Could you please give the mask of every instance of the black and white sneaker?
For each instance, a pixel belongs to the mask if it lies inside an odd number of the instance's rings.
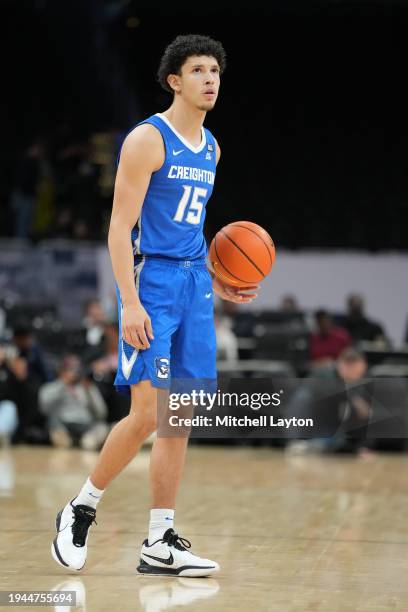
[[[95,522],[96,510],[90,506],[84,505],[73,505],[72,500],[57,514],[56,521],[57,534],[51,545],[51,552],[53,557],[56,562],[64,567],[78,571],[82,569],[85,564],[87,555],[87,542],[89,534],[89,527]]]
[[[187,540],[180,537],[170,528],[164,533],[163,538],[149,545],[147,538],[142,544],[140,564],[136,570],[141,574],[180,576],[199,577],[211,575],[218,572],[220,568],[216,562],[195,555],[187,549],[191,547],[191,543]]]

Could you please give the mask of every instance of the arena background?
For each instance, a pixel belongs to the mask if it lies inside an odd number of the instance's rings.
[[[130,609],[129,588],[141,609],[163,610],[180,604],[197,609],[248,609],[253,593],[247,577],[251,564],[239,566],[240,552],[231,543],[251,510],[262,523],[265,507],[274,508],[276,519],[268,546],[280,554],[280,568],[270,554],[256,581],[256,602],[260,610],[405,610],[406,593],[391,560],[402,570],[406,563],[406,461],[408,350],[408,242],[406,236],[408,197],[406,69],[408,6],[404,1],[273,0],[267,9],[257,2],[240,10],[177,5],[153,10],[151,5],[130,0],[27,0],[23,2],[3,1],[0,6],[3,53],[0,173],[0,438],[2,442],[0,500],[7,516],[2,528],[6,544],[1,589],[62,588],[46,547],[52,534],[53,513],[90,470],[109,427],[127,413],[128,401],[113,392],[116,310],[113,276],[106,244],[118,150],[125,134],[142,118],[165,109],[171,99],[156,83],[156,70],[164,47],[179,33],[204,33],[222,41],[228,56],[217,105],[205,120],[223,149],[214,192],[207,209],[206,234],[208,241],[227,222],[247,219],[262,225],[273,237],[277,250],[276,263],[257,300],[245,309],[216,303],[219,374],[239,380],[243,389],[250,379],[284,376],[301,381],[336,372],[341,347],[355,349],[367,362],[366,378],[384,381],[392,392],[380,401],[391,419],[373,435],[334,446],[330,441],[241,438],[212,440],[196,431],[191,443],[190,491],[204,461],[207,502],[216,522],[228,513],[227,495],[244,513],[222,530],[226,540],[220,547],[224,575],[214,587],[198,586],[195,595],[179,584],[156,589],[134,586],[129,550],[121,539],[117,553],[109,539],[113,573],[94,561],[90,574],[72,586],[90,609],[104,609],[95,589],[105,569],[109,573],[110,592],[123,595],[124,609]],[[84,440],[73,440],[73,449],[52,434],[39,401],[39,389],[57,378],[60,365],[72,354],[79,358],[81,375],[98,387],[104,404],[103,427]],[[304,523],[291,537],[284,531],[279,547],[274,540],[297,504],[304,508]],[[147,473],[148,448],[124,475],[119,491]],[[343,541],[344,549],[332,556],[317,543],[329,529],[330,551]],[[31,507],[40,526],[36,541],[23,507]],[[127,504],[111,507],[118,525],[126,525]],[[280,599],[270,600],[271,583],[283,585]],[[333,595],[324,595],[324,581],[332,579]],[[350,511],[350,532],[339,517]],[[235,483],[246,491],[243,501],[233,489]],[[325,504],[324,488],[338,510]],[[141,526],[132,541],[134,560]],[[309,542],[312,552],[301,549],[302,537]],[[33,554],[29,542],[44,545]],[[251,482],[255,469],[259,469],[259,483]],[[277,487],[283,494],[278,503],[273,495]],[[217,472],[224,461],[226,480]],[[297,569],[308,576],[297,583]],[[310,409],[296,403],[303,416]],[[262,540],[262,531],[248,530]],[[323,513],[317,520],[312,505]],[[211,537],[218,537],[209,520]],[[375,507],[376,518],[366,518]]]

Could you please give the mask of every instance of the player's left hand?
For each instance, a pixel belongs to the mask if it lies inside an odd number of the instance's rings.
[[[220,279],[213,275],[213,289],[216,294],[223,299],[229,301],[236,303],[246,303],[250,302],[257,297],[257,293],[254,292],[259,288],[259,285],[255,285],[248,287],[233,287],[223,283]]]

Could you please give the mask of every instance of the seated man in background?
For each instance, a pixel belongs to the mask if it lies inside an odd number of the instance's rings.
[[[41,377],[37,371],[33,360],[28,361],[27,351],[20,351],[18,345],[13,343],[0,346],[0,365],[1,399],[12,403],[17,411],[17,423],[8,434],[13,443],[48,443],[48,434],[44,417],[38,409],[38,391],[41,381]],[[10,414],[10,403],[7,410]]]
[[[322,437],[305,440],[297,440],[287,445],[292,450],[299,451],[317,450],[321,451],[352,452],[360,454],[368,454],[373,441],[366,440],[367,426],[372,412],[370,386],[368,381],[364,379],[367,369],[367,363],[363,354],[353,348],[349,347],[342,352],[335,363],[328,367],[315,370],[311,377],[297,388],[290,399],[285,416],[301,418],[313,418],[316,425],[316,433]]]
[[[105,329],[105,325],[107,322],[107,317],[99,300],[97,299],[92,299],[87,301],[84,307],[84,316],[81,324],[86,331],[86,344],[90,347],[101,346]]]
[[[281,297],[278,307],[278,310],[285,313],[295,313],[301,310],[298,304],[297,298],[293,295],[289,294],[286,294]]]
[[[325,366],[329,365],[335,361],[344,349],[351,345],[351,338],[347,330],[334,325],[330,316],[326,310],[318,310],[315,314],[315,319],[317,326],[317,330],[311,334],[310,343],[311,360],[313,366]]]
[[[367,318],[364,311],[364,300],[362,296],[357,294],[352,294],[347,297],[347,314],[343,321],[343,325],[348,331],[354,342],[367,341],[379,343],[383,345],[387,344],[386,336],[383,327],[378,323]]]
[[[369,384],[364,384],[364,378],[367,372],[367,362],[365,356],[360,352],[351,347],[342,352],[337,361],[337,375],[345,384],[347,395],[346,405],[344,406],[343,421],[344,430],[348,432],[345,448],[347,450],[359,452],[360,454],[368,452],[371,445],[369,441],[365,440],[366,429],[372,410]]]
[[[47,418],[50,438],[54,446],[66,448],[73,445],[78,445],[87,450],[96,450],[101,447],[107,435],[109,428],[106,422],[107,407],[101,393],[91,379],[82,372],[80,360],[74,355],[68,355],[63,360],[59,368],[57,381],[44,384],[39,391],[39,401],[40,409]]]
[[[16,356],[22,358],[26,361],[28,370],[28,375],[33,382],[39,386],[53,379],[53,374],[48,367],[41,347],[36,339],[32,328],[30,324],[23,322],[15,326],[13,332],[12,345]]]

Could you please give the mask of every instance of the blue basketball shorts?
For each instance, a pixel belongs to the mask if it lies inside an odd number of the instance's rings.
[[[126,394],[130,394],[130,386],[149,379],[154,387],[169,389],[173,392],[188,392],[195,388],[198,392],[202,389],[214,391],[216,384],[216,341],[214,324],[212,279],[206,266],[205,259],[193,260],[180,260],[142,256],[135,259],[134,271],[136,288],[142,305],[151,319],[154,339],[150,341],[150,349],[138,350],[123,339],[121,326],[122,314],[122,303],[118,286],[116,286],[118,305],[119,335],[118,368],[114,384],[117,391]]]

